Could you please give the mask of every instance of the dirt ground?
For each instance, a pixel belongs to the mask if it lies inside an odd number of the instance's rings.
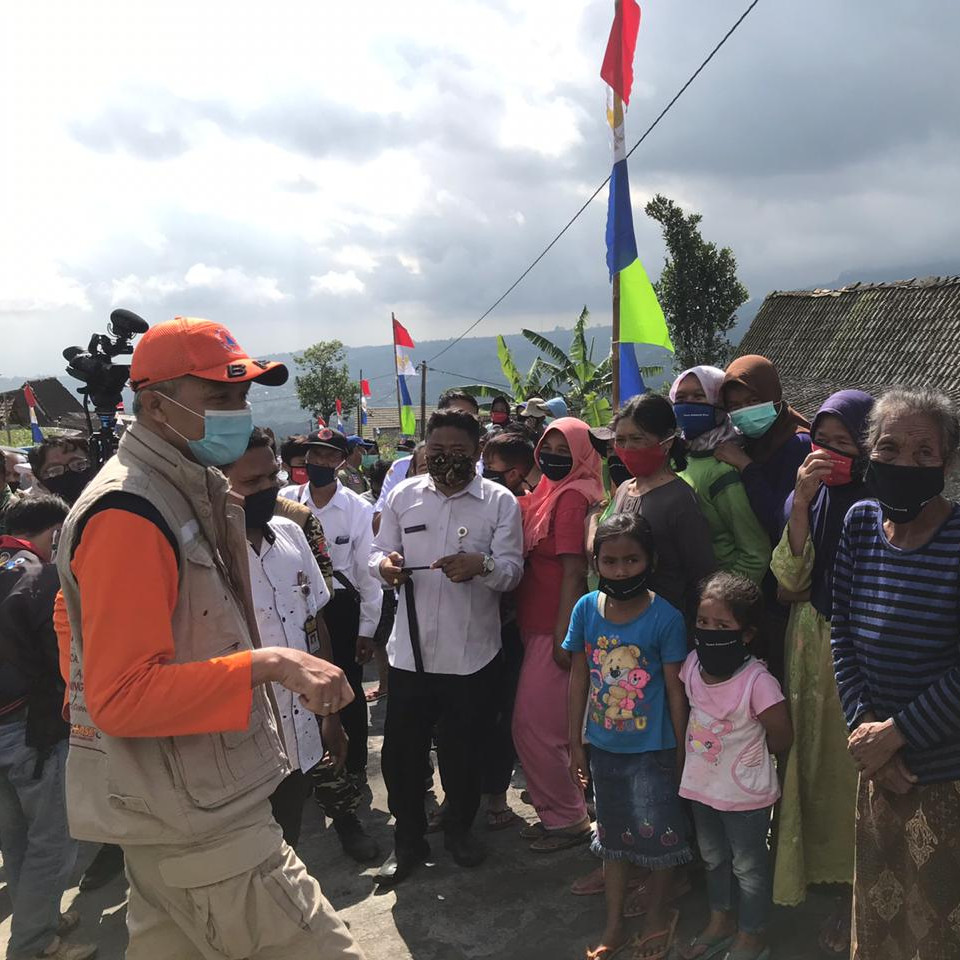
[[[531,853],[513,830],[489,834],[480,825],[477,830],[492,847],[488,861],[476,870],[459,869],[442,849],[442,838],[432,837],[436,863],[420,871],[393,892],[377,893],[373,878],[376,868],[364,870],[343,855],[333,829],[326,829],[315,805],[307,804],[303,835],[298,851],[371,960],[577,960],[603,927],[603,897],[574,897],[568,892],[571,882],[596,864],[585,849],[547,855]],[[84,921],[71,940],[97,943],[101,960],[122,960],[125,946],[125,884],[119,878],[101,890],[80,894],[75,884],[64,895],[63,906],[79,909]],[[816,943],[818,928],[832,905],[830,890],[815,891],[801,908],[774,908],[771,931],[774,960],[811,960],[821,956]],[[391,846],[391,831],[379,761],[385,703],[373,706],[369,776],[373,799],[363,816],[387,855]],[[693,935],[708,913],[701,875],[696,875],[693,892],[681,902],[681,933]],[[5,951],[10,931],[10,904],[5,885],[0,890],[0,948]],[[532,821],[534,811],[519,802],[519,776],[510,795],[513,808]],[[74,883],[96,850],[84,843]]]

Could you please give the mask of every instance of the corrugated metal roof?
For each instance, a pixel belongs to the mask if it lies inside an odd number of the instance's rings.
[[[856,284],[834,290],[772,292],[766,299],[738,348],[738,356],[757,353],[770,359],[779,371],[787,400],[807,415],[812,415],[828,395],[843,388],[861,388],[876,395],[894,385],[926,386],[941,389],[960,406],[960,277],[935,277],[890,283]]]

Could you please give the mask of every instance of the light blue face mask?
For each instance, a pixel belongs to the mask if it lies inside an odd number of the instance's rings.
[[[245,404],[244,409],[233,411],[205,411],[202,415],[164,394],[159,395],[204,421],[204,434],[201,439],[195,440],[187,438],[168,423],[167,427],[187,442],[188,448],[197,462],[206,467],[227,465],[235,462],[245,453],[253,428],[252,411],[249,404]]]
[[[744,435],[749,438],[758,438],[764,435],[772,426],[779,416],[778,405],[772,402],[765,402],[730,412],[730,419],[734,426]]]

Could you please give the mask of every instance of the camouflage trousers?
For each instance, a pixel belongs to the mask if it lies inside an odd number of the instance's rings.
[[[340,818],[355,814],[361,802],[363,788],[366,784],[366,774],[349,774],[346,770],[335,771],[333,762],[327,757],[310,772],[313,782],[313,796],[326,817],[334,821]]]

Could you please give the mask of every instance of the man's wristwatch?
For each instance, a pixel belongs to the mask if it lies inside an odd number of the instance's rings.
[[[482,565],[481,576],[487,576],[493,572],[495,568],[495,561],[493,557],[484,553],[482,556]]]

